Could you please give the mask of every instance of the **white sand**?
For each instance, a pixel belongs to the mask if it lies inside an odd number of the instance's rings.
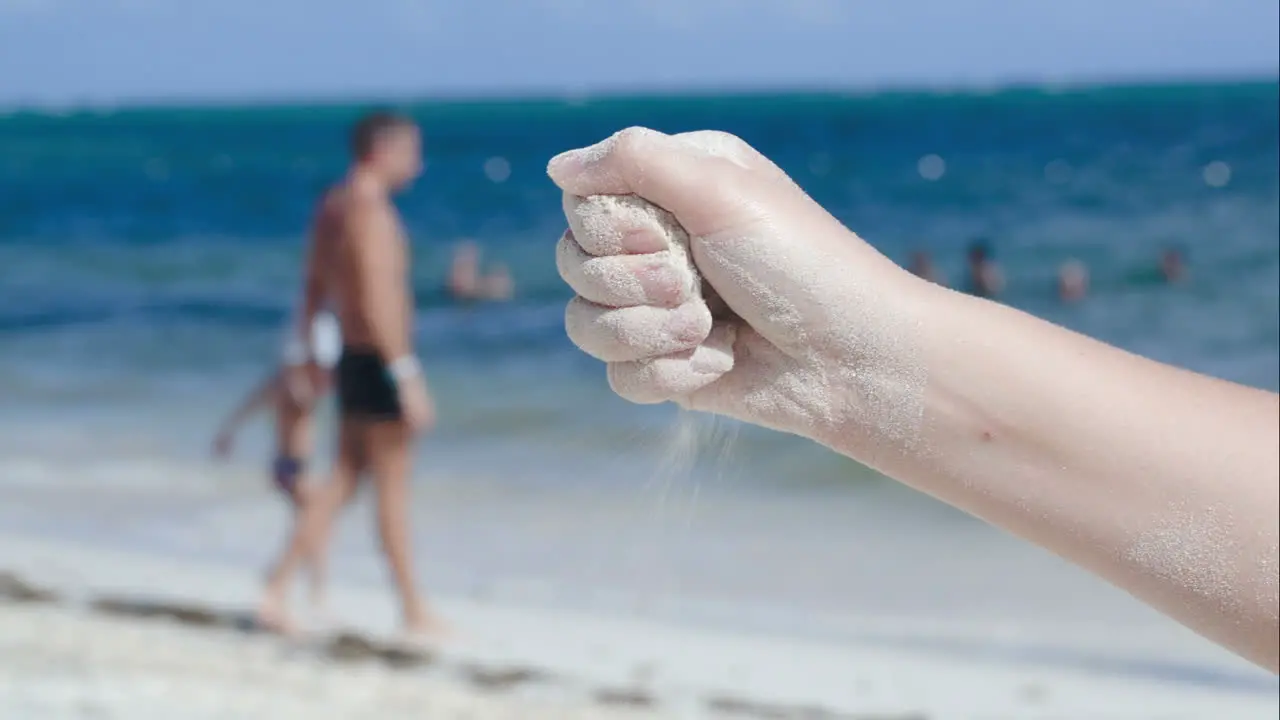
[[[394,670],[378,664],[340,664],[277,640],[225,630],[182,627],[172,623],[87,616],[59,606],[0,606],[0,717],[26,719],[100,717],[339,718],[582,718],[645,717],[706,718],[768,716],[716,711],[716,699],[728,699],[779,713],[774,717],[804,717],[799,708],[824,708],[840,717],[1015,718],[1275,718],[1280,701],[1264,687],[1197,686],[1156,680],[1118,668],[1107,672],[1074,668],[1070,664],[956,656],[884,647],[855,647],[776,638],[739,636],[623,619],[505,608],[458,600],[439,603],[464,636],[434,664],[419,670]],[[254,574],[239,568],[195,565],[163,558],[11,536],[0,538],[0,567],[83,600],[103,593],[168,599],[215,608],[247,608],[256,591]],[[390,630],[395,616],[382,590],[344,587],[334,593],[334,611],[370,633]],[[478,689],[465,678],[467,667],[527,668],[548,674],[549,679],[497,694]],[[595,696],[609,690],[645,693],[656,700],[654,708],[631,712],[598,703]],[[1265,682],[1265,677],[1223,665],[1224,673]]]
[[[341,664],[321,661],[302,653],[289,653],[268,638],[188,628],[159,622],[127,621],[75,613],[55,606],[0,606],[0,717],[22,720],[60,720],[72,718],[186,720],[255,718],[324,720],[341,718],[391,720],[400,718],[487,719],[652,718],[658,715],[645,712],[618,712],[569,698],[538,698],[525,693],[518,697],[482,693],[458,681],[383,669],[372,664]]]

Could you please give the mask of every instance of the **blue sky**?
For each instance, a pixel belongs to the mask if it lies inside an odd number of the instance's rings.
[[[1273,0],[0,0],[0,103],[266,97],[360,96],[734,87],[937,85],[1201,75],[1275,74],[1280,63],[1280,3]]]

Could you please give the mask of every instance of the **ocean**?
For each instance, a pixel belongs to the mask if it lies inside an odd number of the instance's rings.
[[[1280,387],[1280,85],[1269,82],[973,91],[428,101],[399,103],[425,128],[426,175],[398,201],[413,239],[418,345],[440,408],[439,429],[420,446],[414,509],[419,556],[429,588],[534,602],[576,603],[780,625],[808,617],[876,617],[1005,623],[1067,622],[1174,632],[1126,596],[1049,557],[804,440],[621,401],[608,391],[602,366],[572,348],[561,325],[569,293],[556,274],[552,249],[563,227],[558,192],[543,174],[549,157],[637,123],[670,132],[711,128],[737,133],[776,161],[835,216],[902,263],[914,249],[930,251],[953,283],[961,279],[964,249],[974,237],[987,237],[1009,283],[1000,300],[1137,353],[1273,391]],[[267,425],[250,427],[230,466],[206,459],[215,425],[268,369],[299,285],[300,252],[313,201],[346,168],[346,128],[366,105],[0,111],[0,398],[0,525],[247,563],[264,561],[284,530],[285,511],[267,488]],[[470,306],[451,304],[441,289],[452,248],[465,237],[480,242],[487,262],[507,265],[517,285],[512,303]],[[338,574],[352,582],[382,582],[365,510],[350,514],[338,543]],[[1056,299],[1056,269],[1071,258],[1088,264],[1092,288],[1087,300],[1067,306]],[[1188,282],[1164,285],[1155,268],[1164,247],[1179,247],[1188,259]]]

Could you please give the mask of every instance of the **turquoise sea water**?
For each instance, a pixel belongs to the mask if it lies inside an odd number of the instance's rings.
[[[713,128],[736,132],[773,158],[834,214],[896,260],[919,248],[932,252],[954,283],[960,280],[964,247],[974,235],[988,237],[1010,283],[1004,301],[1136,352],[1271,390],[1280,387],[1280,155],[1277,82],[1232,84],[940,93],[834,94],[404,103],[426,128],[428,172],[398,203],[414,238],[419,345],[441,404],[441,428],[422,448],[419,470],[424,476],[486,479],[423,490],[424,543],[466,545],[467,558],[497,574],[538,566],[542,575],[618,565],[616,555],[633,546],[618,532],[608,557],[583,560],[583,539],[634,496],[668,508],[659,524],[693,528],[701,554],[674,550],[656,565],[713,594],[733,588],[787,602],[835,603],[849,594],[820,556],[865,541],[844,523],[819,524],[810,546],[797,539],[844,498],[857,497],[865,523],[920,521],[936,534],[974,526],[798,439],[746,429],[725,453],[684,473],[654,471],[671,451],[706,443],[679,438],[682,422],[671,409],[632,407],[609,394],[601,366],[572,349],[561,327],[567,291],[556,276],[552,248],[563,226],[558,194],[543,172],[548,157],[636,123],[670,131]],[[313,198],[344,172],[346,128],[363,106],[127,109],[60,113],[10,112],[0,120],[0,475],[36,487],[86,473],[102,486],[184,489],[212,471],[201,462],[212,426],[265,369],[297,286],[301,241]],[[480,240],[489,259],[511,267],[518,294],[510,304],[459,308],[439,291],[452,244],[463,237]],[[728,559],[750,525],[813,561],[796,565],[778,556],[778,582],[743,581]],[[229,548],[252,514],[234,515],[256,485],[265,432],[240,457],[254,484],[228,482],[218,521]],[[1054,278],[1059,263],[1074,258],[1089,264],[1093,288],[1087,301],[1067,307],[1056,300]],[[113,530],[149,542],[178,542],[133,504],[112,510],[131,519]],[[1169,244],[1183,248],[1189,260],[1189,282],[1166,287],[1155,274],[1158,253]],[[546,542],[520,550],[490,524],[494,517]],[[574,510],[533,530],[521,502],[555,515],[552,496]],[[701,492],[756,507],[717,518]],[[581,494],[616,490],[614,511]],[[868,560],[866,571],[890,577],[898,564]],[[442,518],[428,503],[469,510]]]

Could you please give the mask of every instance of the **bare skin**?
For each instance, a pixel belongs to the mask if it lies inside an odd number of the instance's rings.
[[[908,270],[913,274],[925,280],[941,285],[946,285],[945,279],[929,254],[921,251],[917,251],[912,253],[908,266]]]
[[[1175,249],[1170,248],[1163,251],[1160,257],[1159,267],[1161,276],[1166,283],[1173,284],[1181,283],[1186,279],[1187,273],[1186,265],[1182,253]]]
[[[969,271],[969,291],[980,297],[992,297],[1001,293],[1004,288],[1004,277],[999,267],[994,261],[984,258],[974,258],[970,257],[968,265]]]
[[[235,434],[243,424],[259,413],[271,410],[274,417],[275,457],[306,459],[311,457],[313,446],[313,406],[300,406],[286,389],[283,373],[276,371],[269,376],[245,398],[221,425],[214,442],[214,455],[225,460],[233,451]],[[307,562],[310,600],[313,608],[323,608],[325,604],[326,569],[324,556],[314,556]],[[315,493],[310,478],[304,474],[286,495],[294,512],[294,527],[289,536],[297,535],[303,509],[313,500]],[[280,632],[292,632],[292,626],[287,616],[281,615],[276,608],[268,606],[260,609],[259,622],[264,626]],[[287,545],[268,572],[269,577],[288,555]]]
[[[1058,280],[1058,294],[1061,301],[1069,303],[1077,302],[1085,298],[1088,292],[1089,277],[1087,268],[1083,263],[1073,260],[1063,264],[1059,269]]]
[[[468,241],[460,244],[456,249],[446,285],[446,289],[455,299],[465,301],[483,300],[488,301],[501,301],[510,299],[513,292],[513,284],[507,269],[499,264],[487,273],[482,273],[480,249],[475,243]]]
[[[413,299],[409,282],[409,246],[399,217],[389,198],[391,191],[417,173],[400,169],[394,161],[421,153],[416,129],[404,128],[384,143],[383,156],[355,164],[346,182],[330,191],[320,203],[308,262],[302,328],[326,301],[337,314],[347,347],[372,349],[386,361],[412,354]],[[400,420],[367,420],[343,417],[332,479],[306,507],[289,553],[269,580],[263,604],[283,615],[291,577],[302,560],[325,557],[332,528],[338,514],[354,495],[360,478],[367,473],[372,478],[377,496],[377,517],[383,549],[401,604],[405,631],[414,636],[437,635],[442,628],[418,591],[414,575],[407,513],[413,439],[434,423],[434,409],[422,374],[398,381],[397,389],[404,417]]]
[[[632,128],[595,147],[556,156],[547,171],[569,197],[635,194],[671,212],[687,232],[698,271],[730,309],[693,333],[688,306],[706,302],[685,284],[657,228],[591,225],[569,215],[572,231],[561,239],[562,274],[597,321],[583,321],[574,341],[586,352],[606,361],[615,391],[638,402],[668,401],[810,438],[1068,559],[1207,637],[1274,673],[1280,664],[1278,541],[1280,537],[1280,395],[1187,372],[1136,356],[1010,308],[927,283],[893,264],[813,202],[771,162],[736,137],[711,132],[677,136]]]

